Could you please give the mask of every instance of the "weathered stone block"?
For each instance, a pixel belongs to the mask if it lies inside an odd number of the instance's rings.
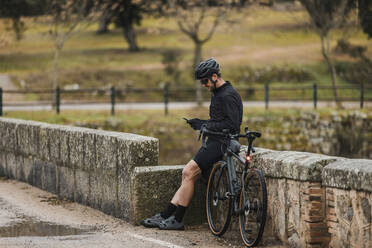
[[[304,181],[313,181],[320,182],[322,173],[323,167],[337,159],[336,157],[332,157],[318,154],[314,154],[302,152],[280,151],[261,151],[263,152],[253,155],[253,164],[263,171],[263,175],[276,178],[285,178]]]
[[[299,187],[300,182],[292,180],[287,180],[286,187],[288,189],[286,193],[286,205],[288,216],[286,217],[287,221],[287,237],[289,237],[298,232],[302,229],[301,228],[300,224],[301,224],[300,220],[301,212],[300,214],[301,204],[301,200],[299,197],[300,193],[301,195],[300,189],[300,185]]]
[[[51,125],[46,128],[46,132],[48,137],[48,141],[50,154],[49,153],[50,161],[52,161],[56,164],[62,164],[61,153],[61,138],[60,140],[62,130],[66,129],[66,126],[58,125]]]
[[[184,166],[155,166],[151,167],[136,167],[133,173],[132,182],[132,187],[131,191],[133,212],[134,219],[130,220],[136,224],[142,219],[151,216],[164,209],[172,198],[174,194],[181,184],[182,176],[182,170]],[[191,203],[186,213],[184,220],[186,224],[199,224],[204,223],[206,219],[205,214],[205,186],[199,183],[196,186],[195,194]]]
[[[22,156],[18,154],[15,157],[15,168],[14,179],[19,180],[20,180],[21,174],[20,176],[21,168],[23,168],[23,156]]]
[[[1,133],[2,149],[5,151],[15,153],[17,150],[17,137],[16,132],[17,124],[20,123],[20,120],[14,119],[1,118],[2,125],[1,129]]]
[[[48,133],[48,129],[49,125],[44,125],[40,127],[39,134],[39,143],[38,158],[45,161],[51,161],[50,156],[50,147],[49,142],[50,144],[50,139]]]
[[[131,204],[132,200],[131,189],[131,184],[133,183],[127,183],[132,181],[131,180],[130,173],[129,175],[126,169],[125,171],[127,172],[121,171],[123,172],[119,174],[118,179],[118,213],[117,217],[124,219],[128,221],[133,221],[132,217],[133,215],[133,210]],[[128,167],[122,167],[125,169]]]
[[[14,153],[9,152],[5,154],[6,160],[6,172],[5,172],[8,178],[14,179],[16,178],[17,164],[16,157]]]
[[[102,211],[107,214],[114,216],[117,216],[118,198],[117,192],[118,188],[117,185],[118,183],[116,177],[116,173],[108,172],[109,173],[104,173],[102,174],[100,179],[102,187],[103,198]]]
[[[62,166],[70,168],[73,168],[72,164],[70,162],[70,132],[69,128],[66,127],[66,128],[60,130],[60,138],[59,136],[60,142],[60,161]]]
[[[18,180],[32,184],[27,180],[31,177],[30,175],[32,172],[33,161],[32,157],[23,157],[23,159],[22,166],[20,166],[17,168],[18,172]]]
[[[0,177],[5,177],[5,154],[2,152],[0,152]]]
[[[57,174],[58,178],[58,187],[57,191],[58,191],[60,196],[70,200],[74,200],[75,184],[75,180],[74,173],[73,169],[66,167],[59,167],[58,170]]]
[[[45,162],[44,162],[40,160],[36,159],[32,161],[34,162],[33,163],[30,175],[32,175],[32,179],[30,180],[32,185],[42,189],[43,187],[44,182],[43,169]]]
[[[37,122],[30,121],[29,123],[31,123],[28,127],[28,133],[27,141],[27,146],[25,149],[27,153],[28,151],[28,155],[37,156],[39,151],[39,142],[40,128],[45,125],[45,123]]]
[[[43,189],[54,194],[57,194],[57,167],[55,164],[49,163],[45,163],[43,167],[43,174],[44,178]]]
[[[5,123],[3,120],[4,119],[0,117],[0,151],[3,151],[4,150],[4,146],[6,134]]]
[[[102,209],[103,197],[103,190],[101,186],[100,179],[101,181],[101,174],[99,173],[93,173],[93,171],[91,171],[90,178],[90,191],[89,202],[89,206],[93,207],[93,208],[101,210]]]
[[[97,163],[96,164],[96,168],[93,168],[93,170],[97,169],[102,170],[112,170],[116,171],[118,155],[117,138],[120,135],[115,133],[110,132],[100,131],[101,132],[97,132],[96,139],[96,158]]]
[[[116,215],[117,190],[116,170],[104,170],[98,169],[91,172],[91,190],[90,205],[95,208],[100,210],[108,214]]]
[[[29,124],[25,123],[20,123],[18,124],[16,129],[17,143],[17,149],[18,153],[23,155],[24,156],[30,155],[29,154],[30,141],[29,138]]]
[[[325,167],[322,173],[322,184],[329,187],[333,187],[345,189],[362,190],[372,192],[372,160],[362,159],[344,159],[342,160],[338,160],[330,164]]]
[[[83,163],[82,169],[85,171],[90,171],[92,167],[93,168],[96,168],[97,159],[96,148],[96,135],[95,130],[91,130],[83,133],[83,137],[85,150],[84,165]]]
[[[84,138],[85,129],[81,128],[73,128],[71,127],[69,131],[69,137],[70,159],[70,163],[76,168],[82,169],[85,165],[84,159],[85,155]]]
[[[31,155],[36,156],[38,155],[38,147],[39,141],[38,139],[41,125],[42,126],[48,126],[48,124],[32,121],[26,121],[18,120],[16,127],[16,137],[17,145],[16,143],[17,148],[16,152],[23,155],[23,156],[27,156]]]
[[[371,209],[372,201],[372,194],[368,192],[364,192],[352,190],[351,191],[340,189],[332,189],[334,193],[336,203],[334,208],[335,210],[336,216],[331,215],[327,215],[328,225],[330,228],[331,235],[330,247],[365,247],[363,248],[371,247],[372,243],[371,236],[371,223],[372,207]]]
[[[128,171],[132,171],[134,167],[149,166],[154,166],[158,165],[158,139],[143,136],[124,133],[118,137],[117,141],[118,145],[119,157],[118,155],[120,171],[126,167]]]
[[[80,203],[85,205],[89,205],[89,198],[91,197],[90,186],[90,172],[85,171],[78,169],[75,170],[76,184],[76,201]]]

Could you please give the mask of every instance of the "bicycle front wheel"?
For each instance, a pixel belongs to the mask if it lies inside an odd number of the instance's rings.
[[[244,180],[244,189],[241,193],[239,207],[242,211],[239,217],[239,223],[241,236],[245,244],[250,247],[256,246],[260,241],[263,233],[266,220],[267,204],[267,196],[266,185],[264,177],[261,171],[255,168],[249,170]]]
[[[222,236],[226,231],[229,225],[231,220],[232,210],[232,200],[230,196],[229,185],[229,180],[228,176],[227,167],[222,165],[223,164],[219,162],[215,164],[210,174],[208,182],[206,198],[206,206],[207,218],[210,229],[214,235],[218,236]]]

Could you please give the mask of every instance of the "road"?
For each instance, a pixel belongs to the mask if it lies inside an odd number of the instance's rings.
[[[134,247],[138,248],[157,247],[171,247],[175,248],[190,247],[220,248],[225,247],[243,247],[240,240],[234,241],[227,241],[222,238],[213,237],[206,226],[186,227],[186,231],[162,231],[155,229],[148,229],[141,226],[134,226],[122,220],[106,215],[99,211],[79,204],[65,201],[57,201],[54,195],[24,183],[12,180],[0,179],[0,248],[76,248],[111,248]],[[264,246],[274,248],[283,247],[276,245]]]
[[[164,103],[156,102],[152,102],[150,103],[119,103],[115,105],[115,110],[137,110],[146,109],[150,110],[159,109],[164,109]],[[312,101],[270,101],[269,108],[296,108],[311,109],[314,107]],[[66,110],[111,110],[111,104],[101,103],[103,104],[62,104],[60,108],[61,111]],[[50,104],[26,104],[19,106],[11,105],[7,105],[4,102],[3,111],[30,111],[51,110],[52,108]],[[168,106],[169,109],[184,109],[197,107],[197,104],[194,102],[171,102]],[[243,104],[245,108],[265,107],[265,103],[262,101],[244,101]],[[347,108],[352,108],[356,109],[360,107],[360,102],[343,102],[343,106]],[[317,108],[331,107],[335,107],[335,104],[332,102],[321,101],[317,103]],[[365,102],[364,107],[372,108],[372,102]],[[204,102],[203,105],[205,106],[209,106],[209,102]]]

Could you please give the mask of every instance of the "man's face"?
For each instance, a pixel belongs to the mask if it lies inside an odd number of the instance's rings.
[[[200,82],[204,87],[208,88],[208,91],[212,91],[214,87],[214,86],[210,79],[206,78],[202,79],[201,78]]]
[[[204,87],[208,88],[208,91],[212,92],[214,89],[214,85],[210,79],[208,78],[203,78],[205,79],[201,79],[200,82]],[[216,77],[214,73],[211,79],[216,80],[217,76]]]

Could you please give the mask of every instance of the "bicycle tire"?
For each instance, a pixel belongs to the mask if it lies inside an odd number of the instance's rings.
[[[231,220],[232,212],[232,206],[233,202],[231,197],[227,197],[226,193],[231,191],[229,188],[229,179],[226,165],[223,167],[221,162],[217,162],[214,166],[211,171],[208,182],[206,198],[206,206],[207,218],[210,230],[215,235],[220,237],[224,234],[229,226]]]
[[[240,231],[242,239],[246,246],[253,247],[257,245],[261,240],[265,225],[267,212],[267,196],[266,185],[264,177],[261,171],[255,168],[250,169],[244,180],[244,193],[242,189],[239,205],[239,208],[244,210],[239,216],[239,223]],[[243,203],[243,199],[245,199],[245,203]]]

